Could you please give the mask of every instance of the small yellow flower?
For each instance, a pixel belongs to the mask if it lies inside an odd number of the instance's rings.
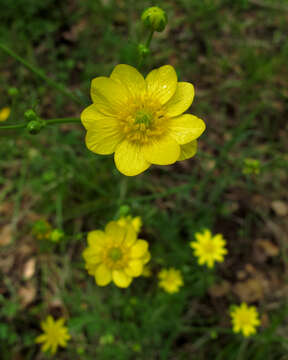
[[[142,221],[140,216],[132,218],[133,217],[129,215],[127,216],[123,216],[118,219],[117,222],[120,226],[127,226],[132,225],[138,235],[139,231],[140,232],[142,225]]]
[[[3,122],[7,120],[8,119],[11,112],[11,109],[9,107],[5,107],[1,109],[0,112],[0,122]]]
[[[195,233],[195,237],[197,241],[190,242],[190,246],[194,251],[194,256],[198,257],[198,261],[199,265],[205,264],[210,268],[214,267],[214,262],[224,262],[224,255],[227,254],[227,249],[225,248],[226,242],[221,234],[217,234],[213,237],[210,230],[206,229],[203,233]]]
[[[65,347],[67,346],[67,341],[71,338],[68,332],[68,328],[64,326],[65,319],[61,318],[56,321],[49,314],[45,321],[41,322],[41,327],[44,333],[36,338],[35,341],[37,343],[43,343],[41,349],[44,352],[50,350],[52,354],[55,354],[58,348],[58,346]]]
[[[248,307],[246,303],[243,303],[239,306],[235,306],[233,310],[230,312],[232,324],[233,326],[233,331],[236,333],[242,332],[242,334],[246,337],[256,333],[256,327],[260,325],[259,315],[257,309],[253,306]]]
[[[180,287],[184,284],[180,270],[177,270],[173,268],[169,268],[171,269],[163,269],[159,272],[158,276],[159,280],[159,287],[163,289],[168,293],[172,294],[178,292]]]
[[[197,147],[196,139],[205,131],[205,125],[202,120],[191,114],[183,114],[191,105],[194,95],[194,88],[192,84],[187,82],[178,82],[175,70],[172,66],[166,65],[151,71],[145,79],[134,67],[123,64],[115,66],[110,77],[98,77],[92,80],[91,93],[93,104],[87,107],[81,114],[81,120],[87,131],[86,138],[86,146],[93,152],[104,155],[115,153],[114,158],[116,166],[121,173],[128,176],[138,175],[149,168],[151,164],[166,165],[190,158],[195,155]]]
[[[96,285],[103,286],[107,286],[112,280],[118,287],[127,288],[131,283],[133,278],[141,275],[143,271],[143,267],[150,259],[150,254],[148,250],[148,244],[145,240],[137,239],[137,234],[133,226],[129,225],[125,226],[118,225],[117,221],[111,221],[106,226],[104,231],[97,230],[89,232],[88,237],[88,246],[83,252],[83,257],[86,263],[86,268],[89,274],[95,277]]]

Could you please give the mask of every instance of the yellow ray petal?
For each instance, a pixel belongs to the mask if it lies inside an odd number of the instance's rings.
[[[134,176],[139,174],[146,170],[151,164],[144,158],[141,146],[124,140],[117,147],[115,151],[114,159],[117,169],[122,173],[127,176]]]
[[[118,113],[121,108],[127,104],[129,97],[129,93],[126,87],[119,82],[107,77],[98,77],[93,79],[91,85],[91,95],[93,102],[101,113],[108,115],[113,115]]]
[[[179,115],[183,113],[191,106],[194,96],[194,87],[191,83],[185,82],[178,82],[175,94],[172,97],[162,108],[165,112],[166,117],[174,117]]]
[[[169,129],[170,129],[169,135],[173,137],[177,142],[179,144],[186,144],[192,141],[197,139],[205,130],[205,125],[204,121],[197,117],[193,115],[189,114],[184,114],[184,115],[170,119]]]
[[[130,94],[134,96],[138,96],[143,93],[146,89],[146,83],[143,76],[139,73],[137,69],[129,65],[123,64],[118,64],[114,69],[110,77],[114,80],[120,81],[121,83],[127,87],[130,92]]]
[[[95,272],[95,280],[98,286],[105,286],[109,284],[110,283],[112,279],[112,275],[110,270],[106,265],[102,264],[98,266]]]
[[[157,69],[152,70],[146,77],[147,91],[148,94],[151,98],[156,99],[163,105],[163,104],[167,103],[174,94],[176,90],[177,84],[177,76],[175,71],[173,67],[169,65],[165,65]]]
[[[113,280],[115,284],[119,287],[123,288],[127,288],[130,284],[132,280],[132,277],[128,275],[122,270],[114,270],[112,273]]]
[[[180,152],[180,147],[177,143],[172,137],[168,136],[162,136],[162,137],[144,146],[143,147],[143,151],[145,159],[149,162],[153,164],[164,165],[172,164],[179,158]]]
[[[197,150],[197,140],[195,140],[191,142],[184,145],[181,145],[180,150],[181,150],[180,155],[178,159],[178,161],[186,160],[187,159],[191,158],[196,154]]]
[[[148,249],[148,245],[147,241],[143,240],[137,240],[136,242],[131,249],[131,257],[134,258],[139,258],[143,256],[147,251]]]
[[[87,131],[85,139],[86,145],[89,150],[95,153],[103,155],[108,155],[113,153],[118,144],[122,141],[123,137],[122,133],[118,129],[116,120],[110,119],[111,121],[102,124],[98,124],[94,128]]]
[[[126,268],[125,269],[126,274],[129,276],[133,277],[137,277],[141,275],[143,271],[143,263],[141,260],[137,260],[135,259],[130,261],[128,267]]]

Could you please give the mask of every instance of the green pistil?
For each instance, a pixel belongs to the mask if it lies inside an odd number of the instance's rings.
[[[122,251],[118,248],[112,248],[109,253],[109,257],[115,262],[121,259],[122,257]]]
[[[135,124],[144,124],[147,128],[151,124],[153,116],[152,115],[152,114],[142,110],[141,110],[137,112],[135,118]]]

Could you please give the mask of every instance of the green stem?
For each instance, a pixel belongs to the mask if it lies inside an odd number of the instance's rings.
[[[150,30],[150,32],[146,41],[145,46],[148,50],[150,46],[150,45],[154,32],[154,30]],[[138,62],[137,68],[140,70],[143,64],[144,58],[145,57],[142,52],[139,57]]]
[[[46,82],[47,84],[56,89],[64,95],[68,97],[79,104],[84,105],[86,105],[77,97],[72,93],[63,85],[49,78],[42,70],[31,64],[5,45],[1,43],[0,44],[0,49],[1,49],[7,54],[12,57],[23,65],[37,76]]]
[[[67,123],[80,123],[80,118],[76,118],[71,117],[67,118],[56,118],[52,119],[44,120],[46,125],[62,124]],[[0,131],[4,129],[4,130],[11,129],[17,129],[26,128],[28,123],[20,123],[22,124],[17,124],[1,126],[0,124]]]

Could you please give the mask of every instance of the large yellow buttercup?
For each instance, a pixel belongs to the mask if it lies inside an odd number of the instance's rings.
[[[134,67],[123,64],[115,66],[110,77],[97,77],[92,81],[91,92],[93,104],[87,107],[81,114],[81,120],[87,131],[86,144],[91,151],[103,155],[115,153],[114,158],[116,166],[120,172],[128,176],[134,176],[146,170],[151,164],[168,165],[191,157],[195,155],[197,147],[196,139],[205,131],[205,125],[202,120],[191,114],[183,114],[191,105],[194,95],[194,86],[187,82],[178,82],[176,72],[172,66],[166,65],[151,71],[145,79]]]

